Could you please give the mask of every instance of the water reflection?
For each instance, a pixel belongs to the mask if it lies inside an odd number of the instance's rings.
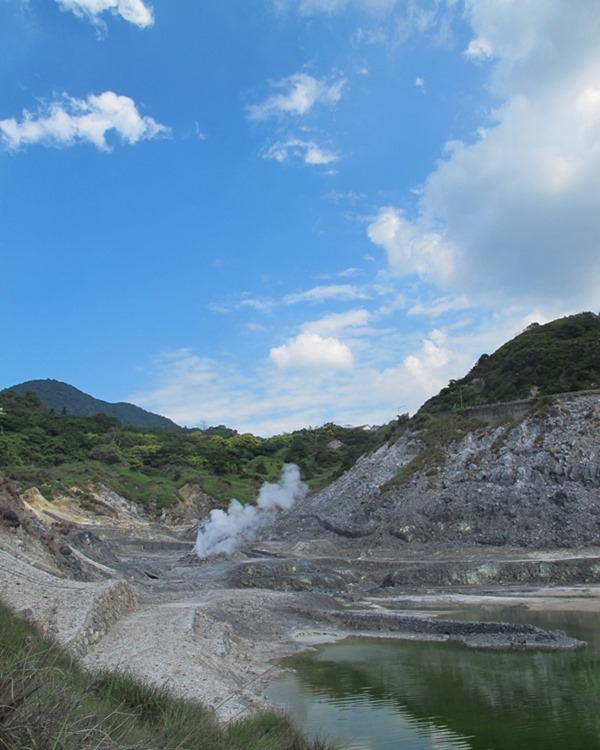
[[[600,746],[600,618],[595,614],[502,613],[488,612],[489,619],[521,620],[550,629],[563,629],[570,635],[588,640],[590,648],[567,652],[471,650],[453,643],[424,643],[363,639],[353,639],[325,646],[309,657],[294,657],[287,662],[295,670],[270,686],[269,696],[288,709],[302,726],[315,734],[343,738],[348,748],[375,750],[403,749],[426,750],[470,749],[475,750],[591,750]],[[483,619],[482,612],[469,612],[469,617]]]

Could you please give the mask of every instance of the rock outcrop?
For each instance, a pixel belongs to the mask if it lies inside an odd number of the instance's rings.
[[[488,545],[542,549],[596,546],[600,541],[600,394],[588,394],[555,399],[542,407],[533,408],[515,420],[479,425],[443,446],[438,445],[428,461],[422,429],[410,429],[395,442],[361,458],[344,476],[280,519],[272,534],[273,538],[291,539],[328,538],[333,540],[360,539],[363,546],[401,548],[412,543],[452,547]]]

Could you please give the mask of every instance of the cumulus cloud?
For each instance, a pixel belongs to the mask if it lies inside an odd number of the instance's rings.
[[[166,352],[153,363],[147,379],[153,384],[144,391],[126,395],[124,400],[138,404],[187,426],[225,424],[240,431],[266,436],[333,421],[339,424],[382,424],[394,418],[398,411],[411,413],[454,378],[462,377],[485,351],[490,353],[533,321],[544,323],[547,319],[540,310],[532,314],[505,307],[500,313],[455,318],[453,325],[440,321],[432,328],[421,328],[416,324],[401,333],[392,327],[376,330],[370,327],[376,318],[359,309],[340,317],[306,323],[300,335],[278,348],[281,366],[272,357],[241,372],[228,359],[219,361],[196,355],[190,348]],[[352,351],[342,340],[351,334]]]
[[[465,56],[474,60],[484,60],[492,57],[493,51],[489,42],[483,38],[479,37],[471,40],[465,52]]]
[[[376,211],[367,229],[370,240],[382,250],[395,277],[412,277],[393,303],[382,308],[376,288],[341,284],[325,285],[288,295],[280,302],[286,305],[376,299],[377,310],[358,309],[326,315],[303,324],[298,335],[272,348],[262,370],[241,376],[213,363],[206,369],[199,360],[178,374],[173,366],[161,398],[135,401],[187,424],[193,416],[263,434],[329,421],[356,423],[389,421],[398,409],[411,412],[453,378],[463,376],[483,352],[491,352],[534,320],[541,321],[583,308],[597,309],[600,280],[600,69],[600,20],[594,0],[566,4],[563,0],[464,0],[460,3],[428,3],[441,11],[453,4],[472,29],[463,58],[481,66],[496,109],[482,114],[478,136],[447,144],[435,169],[422,181],[413,211],[387,205]],[[355,0],[289,0],[284,4],[310,14],[376,5]],[[263,119],[284,121],[304,116],[290,96],[287,113],[270,104]],[[399,307],[403,316],[403,335],[392,324]],[[412,27],[417,31],[429,22],[426,16],[415,17]],[[284,99],[294,87],[274,91]],[[398,3],[399,12],[420,3]],[[373,330],[387,316],[388,329]],[[413,284],[415,275],[432,285]],[[441,294],[432,284],[450,290]],[[303,114],[312,113],[316,100]],[[433,329],[428,319],[437,315]]]
[[[408,344],[399,348],[400,357],[398,363],[380,368],[369,374],[370,387],[382,403],[386,397],[389,404],[395,401],[394,406],[398,413],[406,412],[413,413],[426,400],[437,393],[452,379],[465,375],[483,352],[491,352],[524,327],[521,318],[515,325],[515,318],[509,314],[506,318],[494,322],[487,320],[478,327],[466,324],[463,331],[459,325],[455,330],[444,328],[435,328],[410,337]]]
[[[353,365],[353,355],[349,347],[338,339],[330,337],[325,338],[316,333],[306,332],[300,334],[293,339],[278,347],[270,349],[270,359],[279,369],[305,369],[328,370],[342,370],[351,369]]]
[[[344,404],[350,413],[354,407],[348,396],[354,391],[348,389],[348,379],[352,374],[351,370],[277,368],[270,359],[267,367],[242,374],[229,364],[198,356],[188,348],[164,353],[153,363],[149,377],[155,384],[146,390],[126,395],[126,399],[172,419],[180,425],[205,425],[226,424],[240,431],[265,436],[323,423],[335,417],[340,418],[336,411]],[[372,411],[372,402],[363,412]]]
[[[320,145],[313,140],[307,140],[299,138],[290,138],[286,140],[276,142],[264,150],[262,154],[265,159],[272,160],[282,163],[290,161],[300,161],[306,165],[311,166],[318,166],[327,165],[335,162],[339,159],[339,155],[335,152]]]
[[[73,12],[76,16],[89,19],[98,24],[101,13],[108,11],[121,16],[125,20],[141,28],[145,28],[153,25],[154,21],[153,11],[150,5],[142,0],[56,0],[61,9]]]
[[[443,285],[447,284],[453,278],[456,250],[440,233],[420,230],[418,226],[404,218],[402,212],[392,207],[385,207],[380,210],[377,216],[368,228],[368,235],[372,242],[385,250],[390,268],[394,274],[399,276],[415,274]]]
[[[248,117],[252,120],[264,120],[274,116],[289,115],[301,116],[306,114],[318,103],[334,105],[340,100],[344,84],[344,79],[340,79],[331,84],[325,82],[305,73],[296,73],[273,84],[276,91],[264,101],[248,108]]]
[[[417,206],[416,219],[409,222],[399,210],[385,206],[368,229],[370,239],[385,250],[391,270],[398,275],[416,273],[442,286],[451,283],[456,293],[489,300],[534,305],[554,300],[558,307],[595,308],[600,282],[600,48],[600,18],[594,0],[566,4],[560,0],[502,0],[467,0],[464,11],[474,33],[466,54],[476,62],[488,59],[489,85],[499,103],[482,124],[477,140],[449,142],[436,169],[425,179]]]
[[[0,141],[6,149],[15,151],[29,145],[38,144],[60,147],[85,142],[92,144],[102,151],[110,151],[111,147],[107,141],[107,134],[112,131],[122,143],[134,144],[141,140],[146,140],[166,135],[170,132],[168,128],[158,123],[150,117],[141,115],[132,99],[126,96],[120,96],[110,90],[97,95],[90,95],[86,100],[76,99],[65,95],[60,101],[50,103],[36,114],[25,110],[20,122],[13,118],[0,120]]]
[[[451,357],[451,353],[447,346],[447,337],[445,333],[435,328],[431,333],[429,338],[426,338],[423,342],[421,350],[417,353],[407,356],[404,361],[404,365],[410,374],[420,383],[435,383],[439,375],[439,371],[447,364]]]

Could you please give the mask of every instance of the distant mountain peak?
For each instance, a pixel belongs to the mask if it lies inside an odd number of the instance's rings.
[[[40,379],[27,381],[3,390],[12,390],[22,393],[33,392],[45,407],[57,413],[64,413],[74,416],[93,416],[97,414],[104,414],[118,419],[124,426],[155,429],[171,429],[178,430],[182,428],[168,418],[158,415],[126,402],[112,403],[97,399],[67,383],[53,379]]]

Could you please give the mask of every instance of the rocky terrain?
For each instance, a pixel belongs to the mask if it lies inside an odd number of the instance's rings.
[[[277,522],[232,555],[200,560],[192,554],[197,525],[192,516],[210,511],[210,499],[185,489],[179,509],[157,521],[148,519],[135,506],[102,486],[49,501],[33,488],[19,495],[9,481],[0,485],[0,597],[78,655],[88,667],[122,668],[205,701],[225,720],[265,705],[261,690],[283,655],[352,633],[439,640],[458,639],[472,647],[571,648],[581,645],[562,634],[503,623],[466,623],[435,615],[453,602],[521,603],[527,607],[596,609],[600,608],[600,461],[597,436],[600,423],[600,394],[557,398],[517,414],[482,420],[481,414],[449,415],[415,424],[395,441],[360,459],[355,466],[332,485],[279,514]]]
[[[277,538],[311,539],[318,536],[357,548],[391,548],[400,553],[416,543],[448,548],[480,546],[515,547],[538,550],[595,546],[600,539],[600,393],[553,398],[517,417],[500,417],[489,424],[468,413],[455,432],[460,436],[450,439],[444,447],[441,461],[438,454],[412,468],[428,449],[423,439],[427,426],[409,430],[396,442],[361,458],[351,470],[320,493],[313,495],[278,523]],[[444,418],[457,421],[452,414]]]

